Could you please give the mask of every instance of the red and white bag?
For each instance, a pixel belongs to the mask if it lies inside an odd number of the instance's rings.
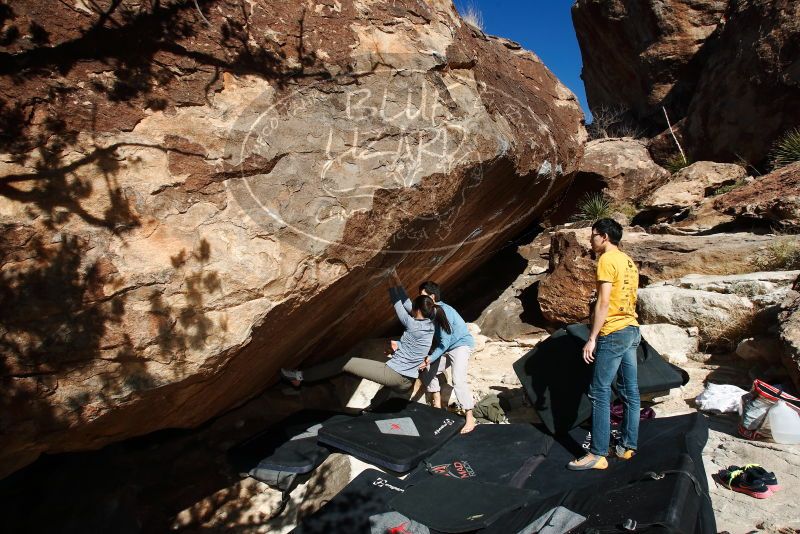
[[[772,438],[767,416],[769,411],[778,399],[782,399],[791,408],[800,414],[800,399],[786,393],[780,389],[772,386],[760,380],[755,380],[750,391],[742,396],[742,411],[738,428],[739,434],[748,439]]]

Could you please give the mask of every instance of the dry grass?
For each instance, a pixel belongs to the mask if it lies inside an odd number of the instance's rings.
[[[750,259],[751,265],[755,268],[762,271],[795,270],[800,269],[800,236],[796,235],[784,235],[779,237],[772,242],[764,249]]]
[[[627,202],[623,202],[612,205],[612,210],[623,214],[629,221],[633,219],[640,211],[633,203]]]
[[[481,30],[484,31],[484,22],[482,13],[475,4],[470,3],[462,7],[459,11],[462,11],[461,15],[463,20],[472,26]]]
[[[717,321],[697,324],[703,340],[701,350],[711,352],[731,352],[735,350],[739,342],[758,333],[760,322],[758,316],[758,310],[752,309],[742,309],[731,312],[729,321]]]

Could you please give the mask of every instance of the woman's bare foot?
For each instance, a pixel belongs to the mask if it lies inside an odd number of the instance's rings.
[[[465,412],[466,418],[466,422],[460,433],[465,434],[470,432],[474,430],[476,426],[476,421],[473,415],[472,410],[468,410]]]

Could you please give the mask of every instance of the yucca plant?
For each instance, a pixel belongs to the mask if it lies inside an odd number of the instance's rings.
[[[587,193],[577,204],[578,211],[575,217],[576,220],[594,222],[599,219],[609,217],[612,211],[611,202],[600,193]]]
[[[793,130],[787,131],[782,137],[773,144],[770,154],[770,160],[772,168],[776,169],[792,163],[800,161],[800,127]]]

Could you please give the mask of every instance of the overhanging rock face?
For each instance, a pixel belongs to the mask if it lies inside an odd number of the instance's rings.
[[[386,269],[394,265],[409,284],[431,277],[447,286],[457,283],[502,243],[553,205],[575,169],[585,140],[581,112],[573,95],[531,54],[510,41],[488,37],[462,23],[449,1],[420,1],[314,3],[163,2],[153,12],[147,3],[99,2],[93,8],[19,1],[10,8],[5,26],[19,28],[7,41],[0,85],[4,130],[0,145],[0,244],[2,256],[2,402],[0,477],[32,461],[41,453],[93,448],[162,428],[194,426],[256,394],[273,380],[279,367],[334,355],[393,320],[385,293]]]

